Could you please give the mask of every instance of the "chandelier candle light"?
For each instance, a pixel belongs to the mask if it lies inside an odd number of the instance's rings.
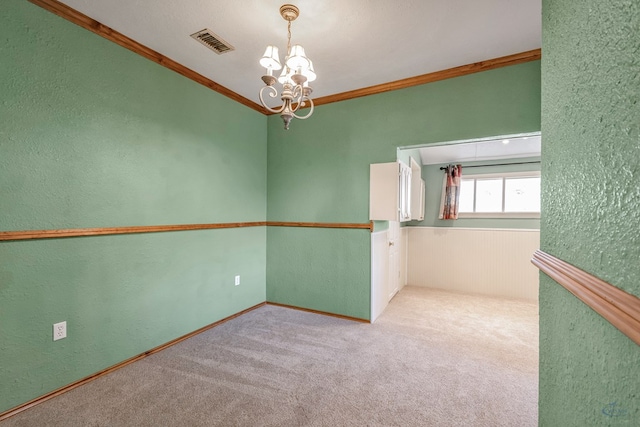
[[[276,114],[280,114],[284,122],[284,128],[288,130],[292,118],[305,119],[313,115],[314,105],[310,97],[312,89],[308,84],[317,78],[311,60],[305,56],[304,48],[300,45],[291,46],[291,24],[299,15],[299,10],[295,5],[287,4],[280,7],[280,14],[288,23],[288,32],[287,53],[283,67],[279,59],[278,48],[271,45],[267,47],[263,56],[260,60],[260,64],[266,68],[266,73],[262,78],[266,86],[262,87],[259,94],[262,105],[269,111]],[[281,107],[276,109],[270,108],[264,100],[263,94],[266,89],[270,98],[278,97],[278,91],[274,86],[277,81],[282,85],[280,97],[283,103]],[[300,116],[295,113],[300,109],[308,104],[310,108],[306,115]],[[273,72],[282,69],[282,72],[278,78],[273,76]]]

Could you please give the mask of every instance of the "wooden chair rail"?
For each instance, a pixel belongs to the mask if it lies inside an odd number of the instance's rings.
[[[8,231],[0,232],[0,241],[40,239],[106,235],[149,233],[195,230],[232,228],[265,226],[267,222],[260,222],[222,223],[171,225],[144,226],[106,227],[108,228],[87,228],[65,229],[13,231]]]
[[[288,222],[268,221],[267,224],[268,226],[289,227],[300,227],[323,228],[331,228],[354,229],[367,229],[373,232],[373,222],[365,223],[342,223],[298,222]]]
[[[106,235],[132,234],[198,230],[235,228],[269,226],[317,228],[363,229],[373,230],[373,223],[327,223],[305,222],[290,222],[259,221],[255,222],[219,223],[195,224],[169,225],[141,226],[109,227],[103,228],[86,228],[39,230],[7,231],[0,232],[0,241],[9,241],[76,237]]]

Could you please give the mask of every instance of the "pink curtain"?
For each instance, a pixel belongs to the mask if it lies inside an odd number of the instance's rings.
[[[458,219],[458,211],[460,192],[460,184],[462,172],[462,167],[459,163],[458,165],[448,165],[445,169],[446,178],[445,195],[442,217],[442,219],[449,220],[453,220]]]

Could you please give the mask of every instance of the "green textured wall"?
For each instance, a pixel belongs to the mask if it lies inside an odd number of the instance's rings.
[[[0,231],[16,230],[248,221],[263,221],[266,217],[266,117],[22,0],[3,0],[0,5]],[[0,243],[0,412],[265,300],[266,229],[257,228],[7,242]],[[68,321],[68,339],[52,342],[52,323]],[[233,286],[233,275],[241,274],[241,286]]]
[[[290,131],[284,131],[280,117],[271,115],[268,120],[268,220],[275,221],[352,222],[368,223],[369,164],[396,160],[397,147],[498,135],[540,131],[540,62],[536,61],[420,86],[318,107],[310,120],[292,122]],[[369,318],[370,304],[370,237],[366,230],[321,231],[305,232],[289,228],[272,228],[268,231],[267,300],[357,317]],[[288,262],[295,247],[297,259],[307,260],[301,263]],[[312,276],[328,273],[332,276],[322,281]]]
[[[460,218],[454,221],[439,219],[443,177],[443,173],[440,169],[441,165],[423,165],[422,170],[422,177],[425,181],[425,217],[423,221],[412,221],[405,224],[409,226],[467,228],[494,228],[517,229],[540,229],[540,219],[512,218]],[[463,165],[463,175],[499,173],[529,171],[540,171],[540,165],[533,164],[498,166],[477,167],[465,170]],[[536,158],[506,159],[496,161],[466,162],[464,166],[487,165],[499,163],[539,161],[540,157]]]
[[[421,164],[420,156],[420,152],[419,148],[399,148],[397,151],[397,160],[398,160],[409,166],[411,165],[410,159],[412,158],[419,164]]]
[[[636,1],[543,0],[542,114],[543,215],[541,227],[541,248],[546,251],[632,294],[640,295],[640,234],[640,165],[638,161],[640,150],[640,3]],[[640,348],[606,321],[542,273],[540,291],[540,381],[539,418],[541,426],[640,425]]]
[[[361,253],[368,247],[370,240],[370,230],[352,230],[301,228],[269,227],[267,233],[269,247],[278,249],[268,251],[267,264],[268,277],[278,279],[278,285],[268,287],[268,301],[346,315],[362,319],[368,319],[370,314],[369,304],[370,286],[370,264]],[[365,256],[370,252],[366,251]]]

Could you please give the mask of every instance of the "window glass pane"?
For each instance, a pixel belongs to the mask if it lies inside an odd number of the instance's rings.
[[[505,212],[540,212],[540,177],[531,177],[527,178],[511,178],[505,179]]]
[[[500,178],[496,179],[476,179],[476,212],[502,212],[502,186],[503,180]]]
[[[462,179],[461,184],[459,204],[459,212],[473,212],[474,190],[474,179]]]

